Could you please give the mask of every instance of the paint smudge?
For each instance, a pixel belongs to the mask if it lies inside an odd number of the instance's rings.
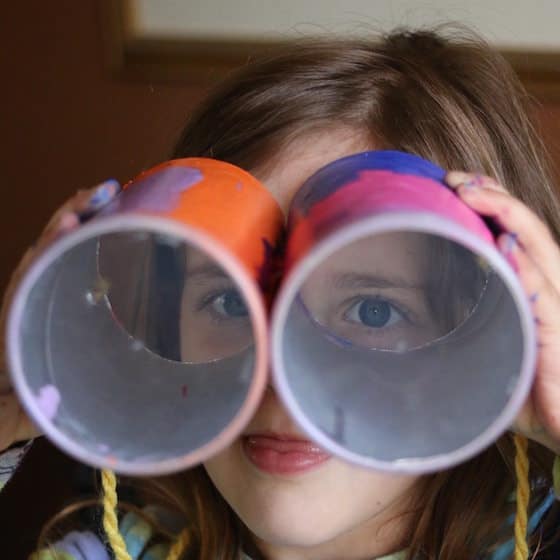
[[[539,295],[538,293],[534,293],[530,296],[529,301],[532,303],[536,303],[539,297]]]
[[[181,393],[183,398],[186,398],[188,395],[188,387],[187,385],[183,385],[181,388]]]
[[[130,183],[130,188],[126,188],[118,197],[101,211],[100,215],[112,214],[122,212],[143,210],[150,212],[170,212],[175,209],[183,192],[194,186],[203,179],[203,174],[199,169],[181,166],[169,166],[158,171],[141,176]]]
[[[61,399],[58,389],[53,385],[44,385],[39,391],[37,398],[37,405],[39,409],[48,420],[52,420],[56,415]]]
[[[86,301],[91,305],[96,305],[106,298],[109,292],[110,287],[110,283],[106,279],[101,276],[98,276],[92,289],[86,293]]]

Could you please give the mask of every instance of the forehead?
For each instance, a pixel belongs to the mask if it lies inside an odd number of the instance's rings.
[[[429,243],[427,237],[413,232],[392,232],[371,235],[353,242],[334,253],[324,260],[311,275],[324,276],[324,280],[329,280],[329,276],[350,272],[356,275],[371,275],[378,278],[419,280],[423,278],[427,270],[429,254]],[[403,283],[396,280],[395,284]]]
[[[342,157],[368,150],[375,149],[371,141],[364,133],[353,128],[334,128],[314,132],[303,135],[292,142],[275,158],[273,165],[267,168],[265,173],[253,172],[257,177],[267,188],[272,193],[286,215],[290,202],[298,189],[308,177],[324,166]]]

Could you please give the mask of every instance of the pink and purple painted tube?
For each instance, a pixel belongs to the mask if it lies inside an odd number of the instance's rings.
[[[303,430],[326,450],[359,465],[396,472],[426,472],[446,468],[470,457],[492,443],[510,425],[528,393],[534,371],[535,333],[528,301],[513,270],[497,250],[490,227],[444,184],[445,170],[414,155],[393,151],[374,151],[349,156],[327,165],[307,180],[295,196],[290,212],[285,277],[274,307],[271,339],[274,379],[282,399]]]

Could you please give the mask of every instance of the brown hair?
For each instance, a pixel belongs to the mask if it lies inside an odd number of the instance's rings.
[[[307,41],[241,69],[215,90],[190,118],[175,148],[174,157],[203,156],[225,160],[253,172],[266,168],[295,139],[313,131],[341,124],[369,134],[373,146],[408,151],[433,161],[445,168],[479,172],[495,177],[548,223],[556,240],[560,241],[560,215],[542,145],[529,119],[530,101],[506,61],[483,41],[463,29],[449,28],[432,31],[396,31],[374,40],[358,39]],[[514,449],[510,434],[506,434],[493,446],[455,469],[424,477],[414,512],[415,519],[409,539],[409,559],[472,560],[513,536],[505,519],[516,510],[509,497],[515,488]],[[206,560],[236,560],[242,547],[255,558],[261,557],[252,546],[249,533],[211,483],[202,466],[155,483],[167,501],[173,499],[189,520],[195,540],[187,556]],[[531,508],[542,501],[551,485],[552,454],[533,443],[529,449],[533,487]]]
[[[274,163],[275,157],[295,139],[315,130],[341,125],[368,133],[375,147],[403,150],[422,156],[446,168],[479,172],[495,177],[548,223],[556,240],[560,241],[560,214],[543,146],[530,120],[531,102],[508,63],[482,40],[464,29],[449,28],[431,31],[395,31],[376,40],[353,39],[304,42],[241,70],[215,91],[191,117],[175,148],[174,157],[205,156],[224,160],[254,172]],[[424,479],[410,538],[409,558],[449,560],[471,559],[513,536],[505,520],[515,509],[508,497],[515,490],[514,449],[510,436],[505,434],[497,444],[466,463],[451,470],[428,476]],[[221,526],[207,517],[203,526],[208,539],[213,532],[217,547],[200,558],[235,558],[237,538],[229,542],[219,536],[233,533],[226,521],[233,518],[228,506],[218,495],[214,508],[223,510]],[[552,454],[535,444],[530,446],[531,478],[541,482],[532,492],[532,505],[541,502],[551,486]]]

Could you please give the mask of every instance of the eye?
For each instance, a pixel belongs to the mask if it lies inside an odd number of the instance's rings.
[[[367,327],[376,329],[391,326],[405,317],[396,307],[386,300],[376,297],[370,297],[368,298],[362,298],[355,303],[345,314],[345,318],[353,322],[362,324]]]
[[[220,316],[228,318],[240,318],[245,317],[249,314],[247,308],[240,294],[235,290],[232,289],[213,296],[208,303],[213,311]]]

